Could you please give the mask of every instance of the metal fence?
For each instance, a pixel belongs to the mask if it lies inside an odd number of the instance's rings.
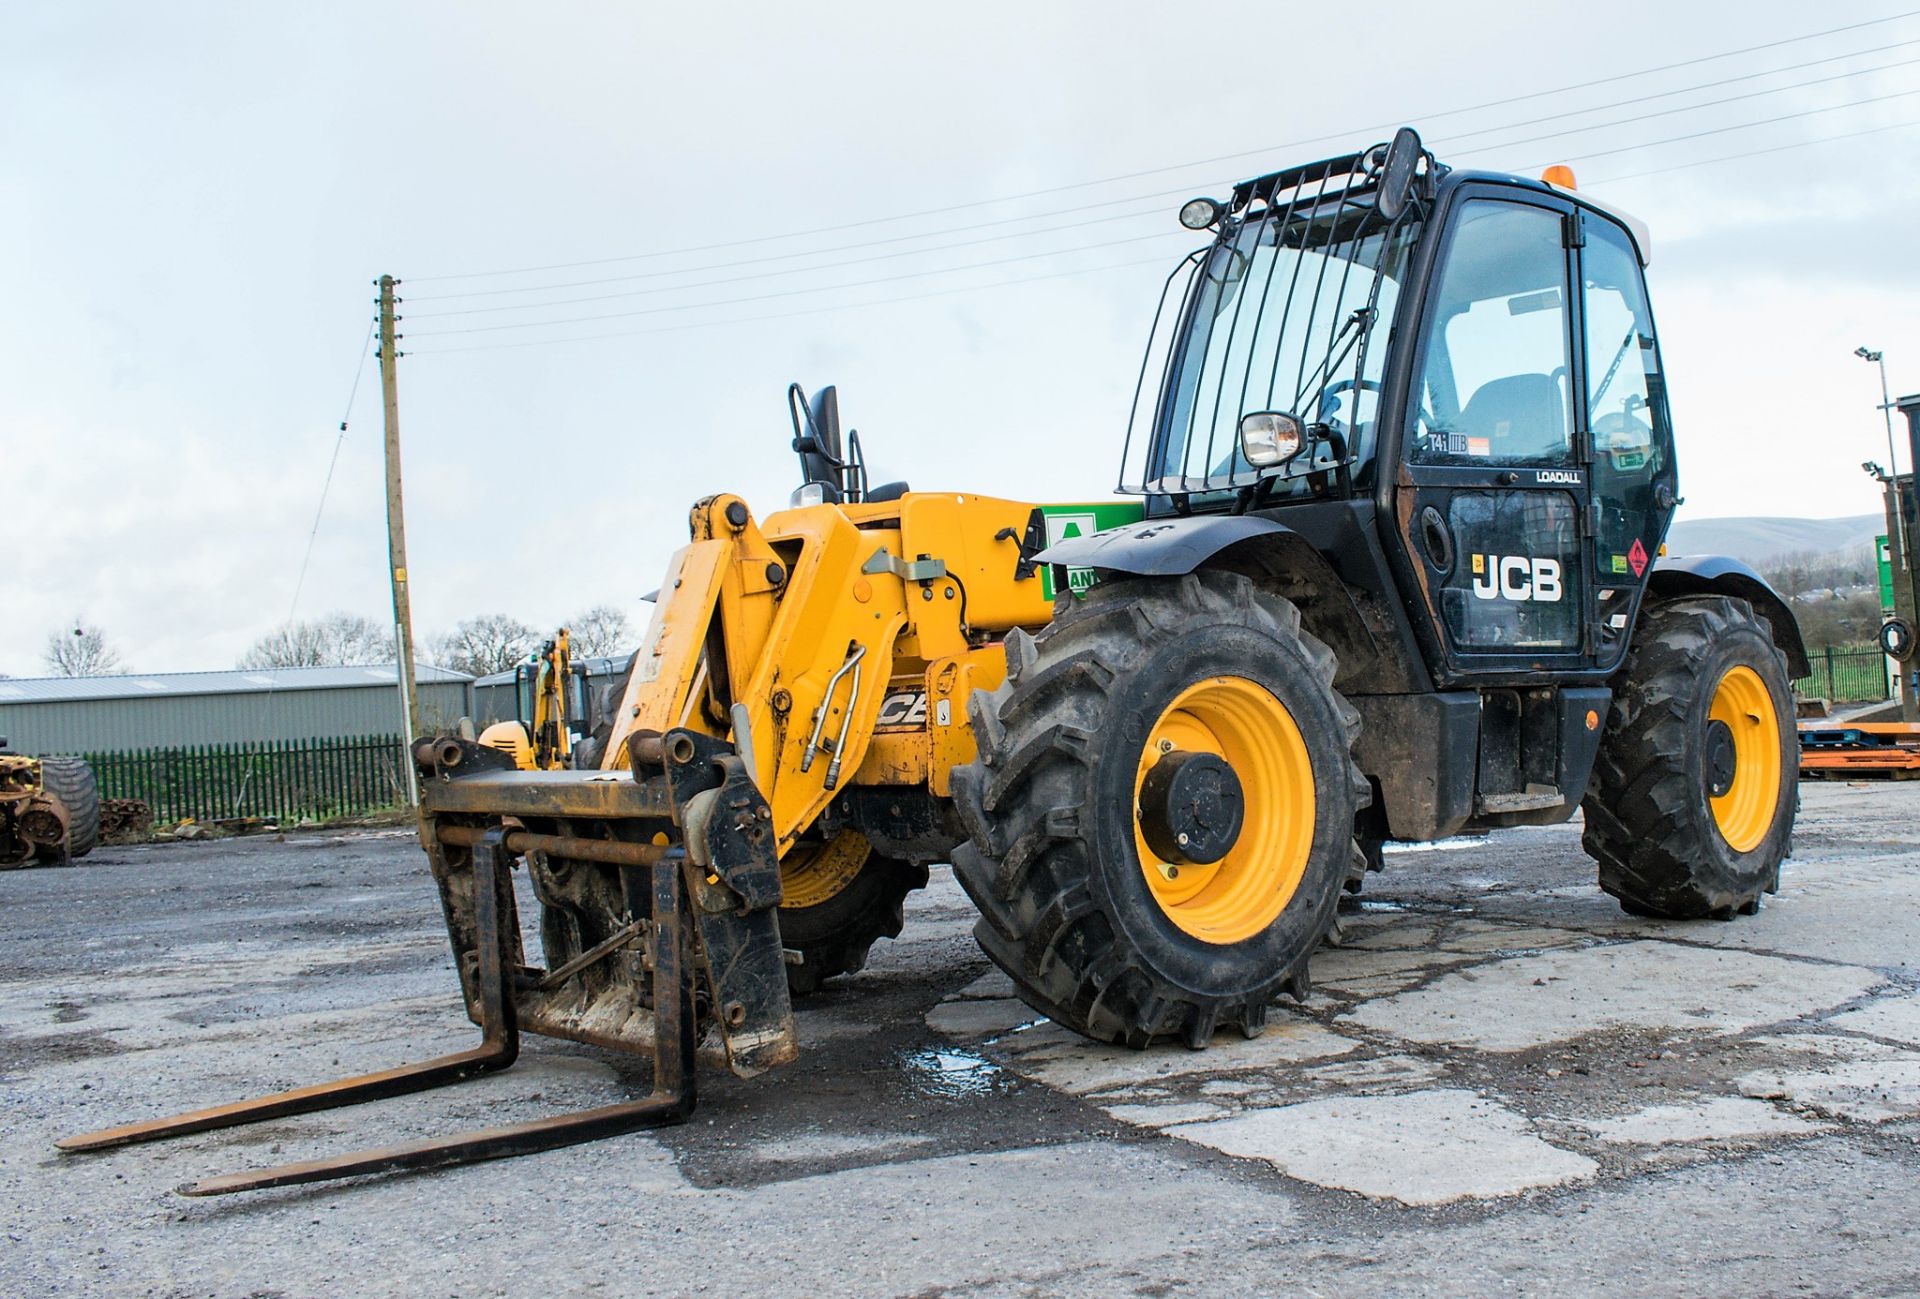
[[[1884,654],[1878,647],[1830,647],[1809,653],[1813,673],[1792,683],[1795,695],[1805,698],[1822,698],[1837,702],[1868,702],[1889,698]]]
[[[351,815],[405,803],[404,746],[399,736],[372,737],[197,746],[87,755],[103,798],[141,799],[151,806],[156,823],[190,819],[203,822],[245,817],[284,821]]]

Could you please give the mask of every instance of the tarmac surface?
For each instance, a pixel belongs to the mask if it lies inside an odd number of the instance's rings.
[[[414,1097],[98,1155],[59,1156],[52,1138],[433,1055],[471,1044],[423,857],[407,830],[100,849],[74,869],[0,873],[0,1295],[121,1294],[163,1296],[1505,1294],[1870,1295],[1920,1292],[1920,783],[1809,785],[1783,891],[1755,918],[1682,924],[1633,920],[1596,889],[1574,825],[1393,852],[1314,969],[1316,990],[1305,1008],[1283,1002],[1262,1038],[1133,1053],[1086,1044],[1027,1011],[973,945],[971,908],[944,869],[910,904],[907,931],[854,976],[801,1003],[802,1061],[752,1083],[704,1070],[700,1108],[688,1126],[485,1165],[214,1200],[184,1200],[169,1189],[197,1177],[630,1099],[647,1090],[648,1062],[534,1037],[509,1072]]]

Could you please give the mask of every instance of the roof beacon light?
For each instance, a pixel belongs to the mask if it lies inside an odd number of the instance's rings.
[[[1577,188],[1574,173],[1571,168],[1563,164],[1555,164],[1546,168],[1540,178],[1543,182],[1565,190],[1573,190]]]

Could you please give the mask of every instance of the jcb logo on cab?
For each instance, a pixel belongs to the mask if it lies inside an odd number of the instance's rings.
[[[1558,560],[1520,556],[1475,555],[1471,556],[1475,578],[1472,589],[1476,598],[1487,600],[1500,599],[1519,602],[1531,601],[1545,603],[1559,602],[1563,597],[1562,566]]]

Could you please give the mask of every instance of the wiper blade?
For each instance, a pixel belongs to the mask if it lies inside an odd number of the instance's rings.
[[[1330,382],[1334,371],[1351,353],[1372,323],[1377,310],[1370,305],[1355,310],[1330,342],[1328,352],[1307,380],[1295,394],[1293,410],[1297,413],[1306,408],[1300,402],[1309,385],[1317,379],[1319,386],[1314,391],[1314,421],[1318,420],[1318,403]]]

